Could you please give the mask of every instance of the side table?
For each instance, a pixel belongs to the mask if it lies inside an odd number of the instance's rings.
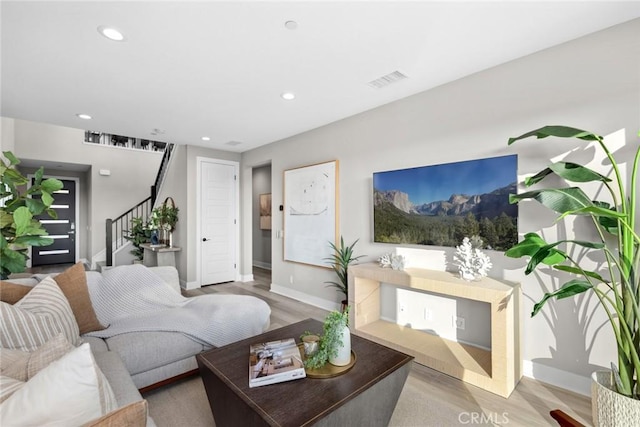
[[[139,245],[144,249],[143,264],[148,267],[157,266],[176,266],[175,257],[175,253],[181,251],[181,247],[176,247],[158,246],[146,243]]]

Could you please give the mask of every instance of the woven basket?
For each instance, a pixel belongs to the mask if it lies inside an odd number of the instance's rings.
[[[592,374],[592,384],[591,388],[592,400],[592,414],[594,426],[599,427],[637,427],[640,419],[640,400],[630,398],[618,393],[613,389],[614,379],[611,371],[597,371]]]

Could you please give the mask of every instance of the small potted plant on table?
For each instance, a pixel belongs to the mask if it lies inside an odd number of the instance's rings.
[[[325,319],[323,325],[323,333],[320,338],[317,351],[305,360],[305,368],[316,369],[323,367],[328,362],[338,366],[343,366],[348,364],[351,360],[351,356],[350,331],[348,327],[348,316],[349,308],[348,306],[342,311],[332,311]],[[312,334],[311,332],[305,332],[302,337]]]

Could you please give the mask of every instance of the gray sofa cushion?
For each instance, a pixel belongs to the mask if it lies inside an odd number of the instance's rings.
[[[108,351],[108,348],[105,341],[103,339],[94,337],[86,336],[81,336],[81,337],[85,343],[86,342],[90,344],[91,349],[94,354],[97,352],[101,352]]]
[[[177,332],[133,332],[114,336],[105,340],[110,351],[115,351],[119,353],[128,371],[132,375],[151,370],[189,357],[199,353],[208,348]]]

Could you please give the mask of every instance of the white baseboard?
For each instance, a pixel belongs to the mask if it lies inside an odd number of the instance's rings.
[[[523,375],[537,380],[587,396],[591,396],[591,380],[590,378],[544,365],[528,360],[523,360]]]
[[[254,278],[253,274],[249,274],[247,275],[241,275],[240,277],[240,281],[243,282],[250,282],[254,280]]]
[[[198,289],[201,287],[199,283],[196,281],[188,282],[181,280],[180,281],[180,285],[182,289],[189,290]]]
[[[269,270],[273,269],[271,263],[254,260],[252,263],[253,266]]]
[[[319,308],[329,311],[340,310],[340,304],[335,302],[312,296],[303,292],[298,291],[273,283],[271,285],[271,292],[288,297]]]

